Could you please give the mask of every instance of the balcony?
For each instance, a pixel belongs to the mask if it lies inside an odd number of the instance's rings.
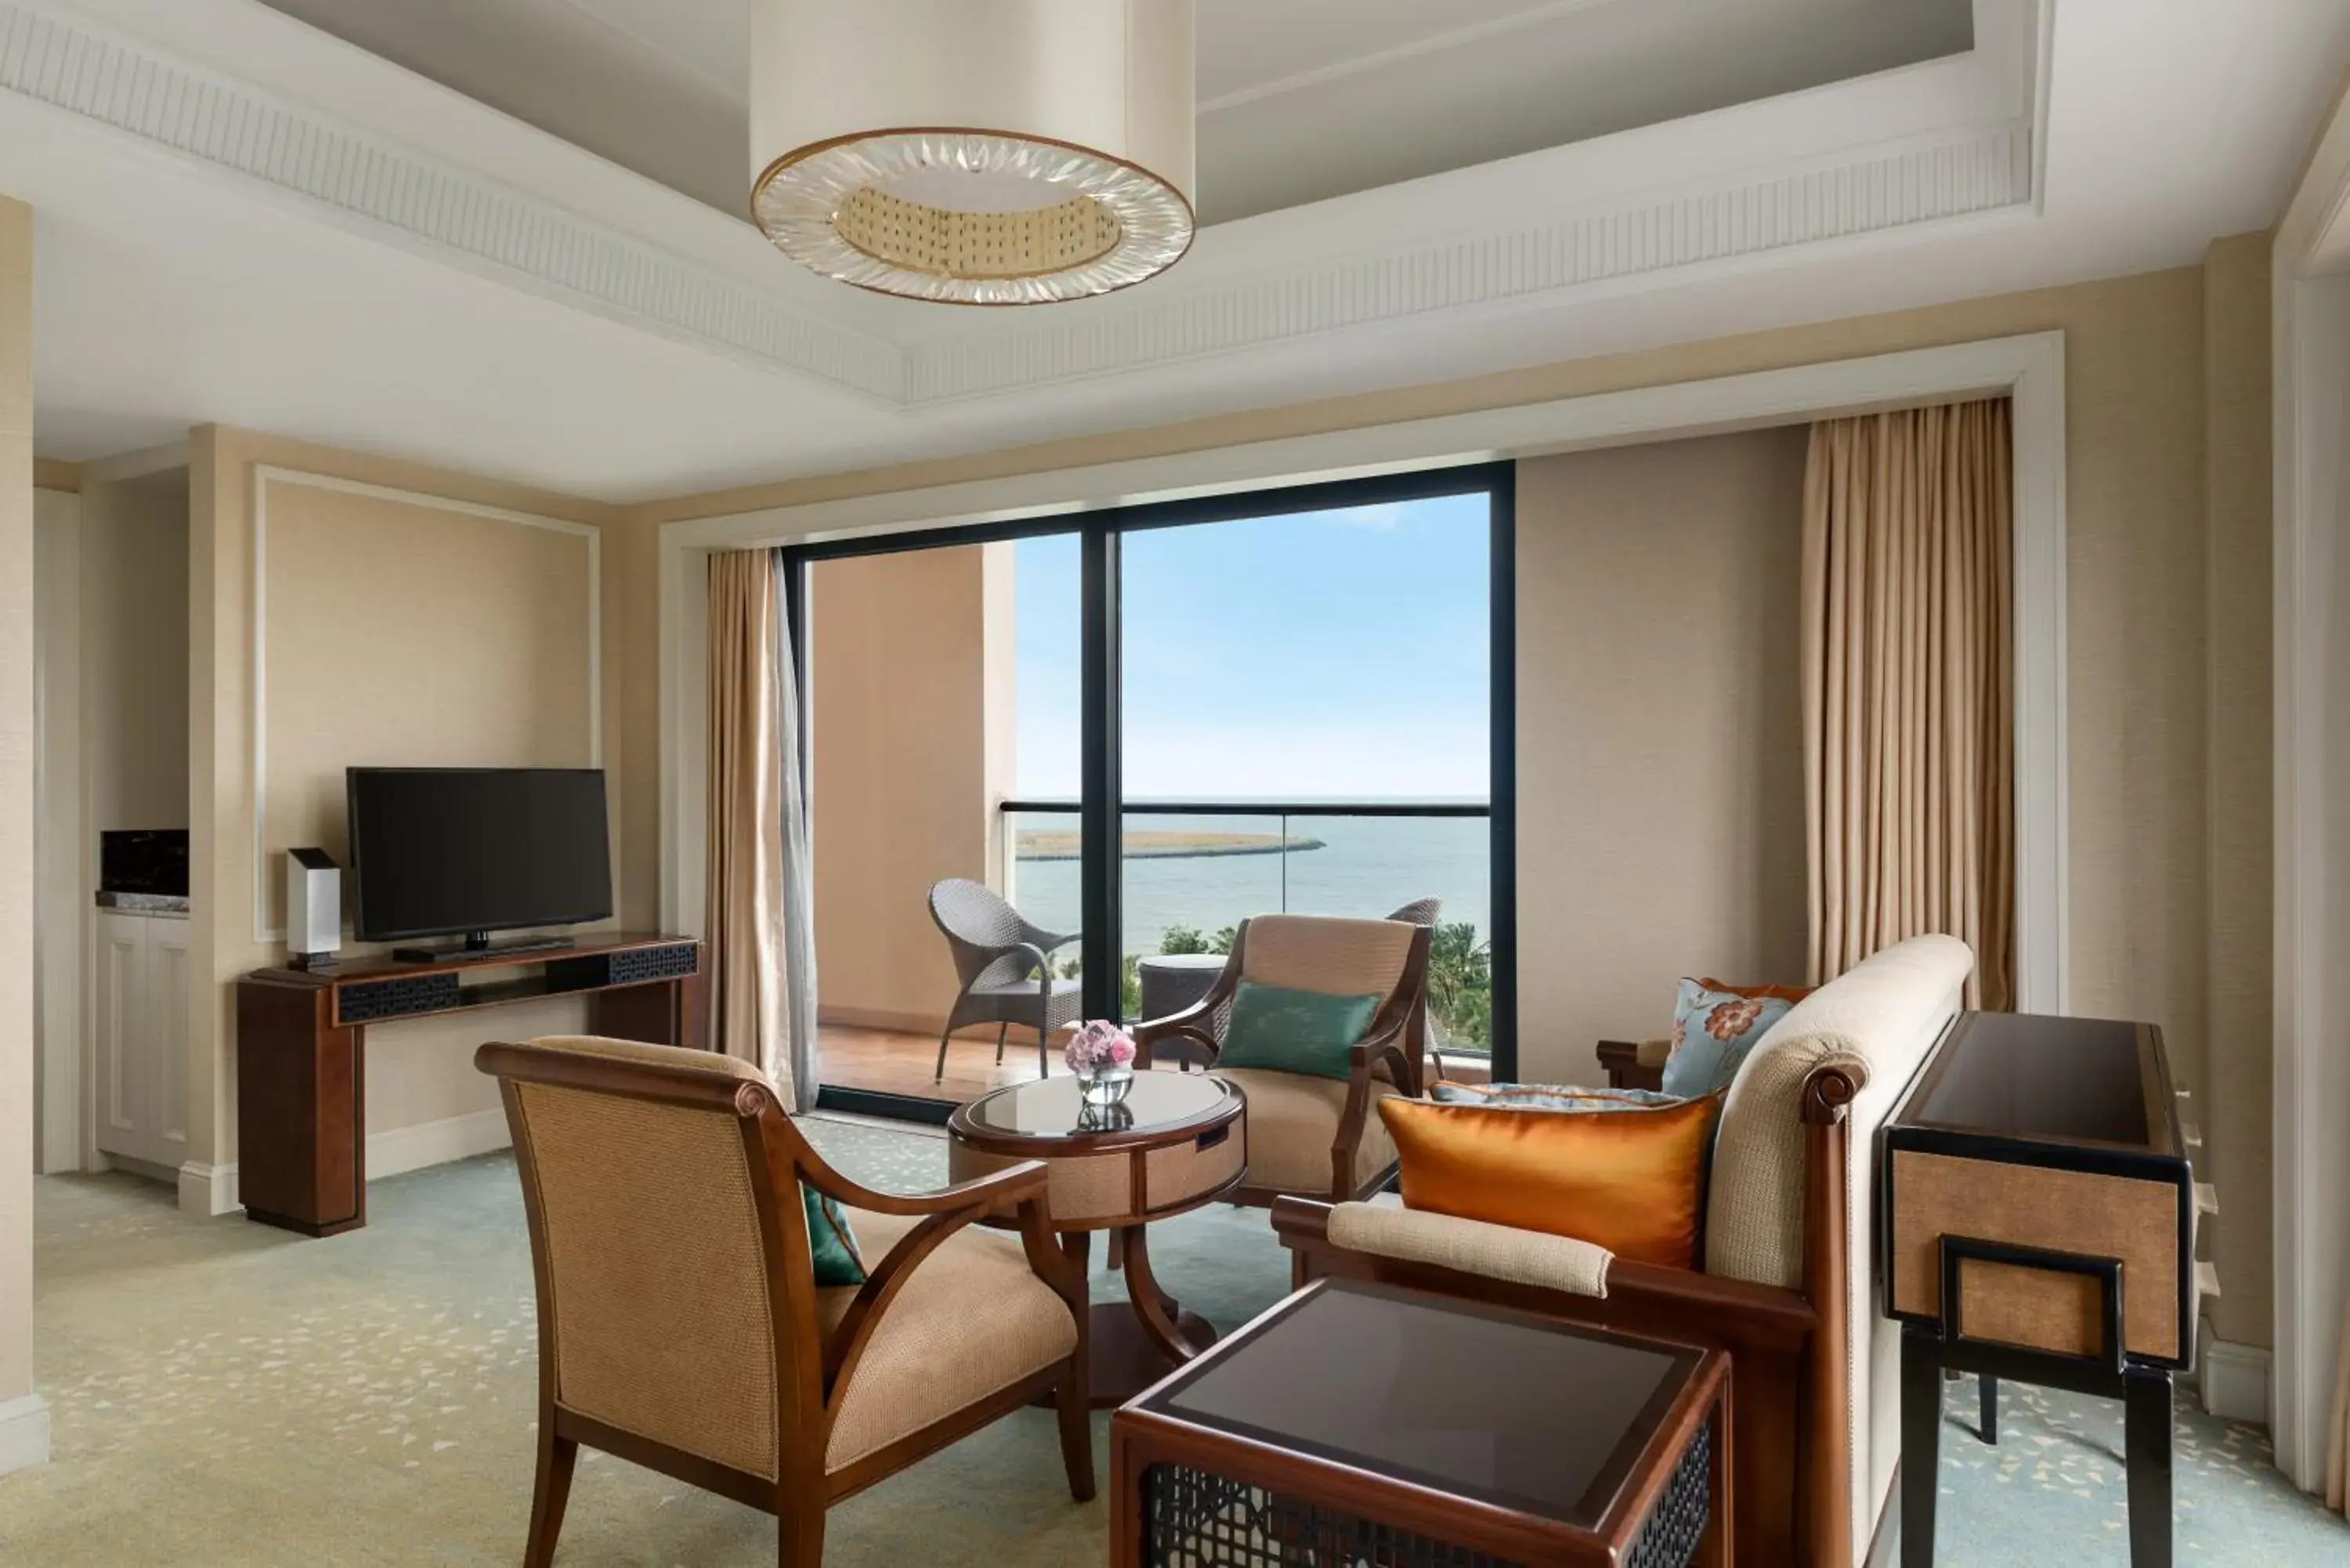
[[[1431,965],[1431,1014],[1451,1050],[1483,1053],[1490,1035],[1489,885],[1490,807],[1480,802],[1188,802],[1128,804],[1123,814],[1123,1002],[1128,1020],[1139,1016],[1139,963],[1149,955],[1225,952],[1239,922],[1256,914],[1285,912],[1378,919],[1422,898],[1443,902]],[[1079,810],[1073,801],[1003,802],[1004,891],[1030,919],[1059,931],[1079,929]],[[1073,949],[1061,973],[1080,974]]]
[[[1243,919],[1277,911],[1378,919],[1419,898],[1442,900],[1430,965],[1430,1015],[1448,1065],[1471,1062],[1488,1049],[1491,1014],[1489,806],[1471,802],[1229,802],[1129,803],[1124,813],[1122,1010],[1129,1020],[1141,1016],[1141,964],[1149,956],[1224,953]],[[960,1102],[993,1088],[1062,1069],[1055,1051],[1040,1065],[1034,1033],[1014,1029],[998,1065],[983,1028],[960,1035],[948,1051],[946,1075],[933,1081],[938,1035],[888,1019],[844,1020],[834,1014],[824,1030],[825,1081],[827,1086]],[[995,886],[1033,922],[1063,933],[1081,929],[1079,806],[1067,800],[1005,800],[997,806]],[[932,932],[919,985],[925,995],[950,976],[945,943]],[[1075,943],[1055,955],[1055,975],[1074,979],[1084,972]]]

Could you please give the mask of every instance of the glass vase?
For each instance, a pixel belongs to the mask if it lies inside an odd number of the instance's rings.
[[[1089,1072],[1082,1071],[1076,1074],[1083,1103],[1094,1106],[1111,1106],[1122,1103],[1130,1088],[1134,1070],[1130,1064],[1111,1064],[1100,1066]]]

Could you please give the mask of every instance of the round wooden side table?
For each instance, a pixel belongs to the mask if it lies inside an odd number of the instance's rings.
[[[1118,1406],[1214,1342],[1214,1329],[1160,1289],[1152,1272],[1147,1243],[1148,1223],[1213,1202],[1243,1184],[1247,1171],[1244,1101],[1239,1089],[1208,1075],[1143,1070],[1135,1074],[1126,1100],[1108,1108],[1086,1106],[1074,1077],[1054,1077],[997,1090],[958,1108],[949,1119],[951,1179],[960,1183],[1030,1158],[1046,1162],[1050,1219],[1066,1253],[1082,1266],[1088,1264],[1092,1233],[1107,1231],[1112,1265],[1125,1273],[1129,1301],[1094,1303],[1088,1329],[1091,1400],[1096,1408]]]

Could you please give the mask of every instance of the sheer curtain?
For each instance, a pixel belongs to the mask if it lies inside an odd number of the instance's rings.
[[[2012,638],[2012,499],[2009,403],[1996,400],[1819,421],[1812,427],[1805,489],[1801,615],[1812,982],[1826,981],[1883,946],[1919,932],[1948,932],[1970,942],[1979,960],[1966,999],[1976,1008],[2012,1007],[2015,968]]]
[[[799,1111],[813,1108],[819,1080],[810,885],[798,741],[797,694],[775,552],[753,549],[713,556],[710,568],[706,954],[711,1036],[714,1048],[759,1064]]]

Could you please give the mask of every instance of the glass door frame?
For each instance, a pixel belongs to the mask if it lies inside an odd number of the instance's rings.
[[[1515,464],[1499,461],[1338,481],[1294,484],[1011,521],[951,525],[780,547],[785,629],[795,654],[804,793],[813,784],[807,568],[816,562],[1075,534],[1081,543],[1080,870],[1084,1010],[1087,1017],[1118,1017],[1123,960],[1122,846],[1121,606],[1120,543],[1127,533],[1469,494],[1484,494],[1489,511],[1489,948],[1492,981],[1491,1070],[1496,1082],[1515,1078],[1518,1054],[1515,528]],[[950,1102],[820,1085],[821,1106],[928,1121],[944,1121]],[[1414,815],[1408,805],[1382,815]]]

